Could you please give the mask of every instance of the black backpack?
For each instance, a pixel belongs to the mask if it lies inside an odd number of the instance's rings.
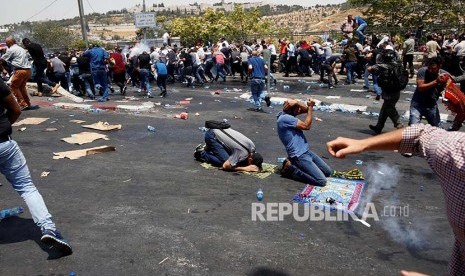
[[[220,121],[211,120],[207,120],[206,122],[205,120],[205,127],[209,129],[227,129],[231,127],[231,126],[228,122]]]
[[[395,62],[383,64],[385,66],[379,66],[378,74],[378,84],[381,88],[387,92],[390,90],[395,91],[399,91],[405,89],[408,83],[409,79],[409,75],[408,71],[404,69],[401,63]]]

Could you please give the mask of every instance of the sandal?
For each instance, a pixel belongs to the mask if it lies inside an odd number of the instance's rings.
[[[30,95],[35,96],[42,97],[43,95],[43,93],[41,92],[34,92]]]

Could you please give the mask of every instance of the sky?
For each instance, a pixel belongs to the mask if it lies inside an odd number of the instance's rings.
[[[2,16],[0,16],[0,25],[16,23],[23,21],[56,20],[67,18],[71,18],[79,14],[78,7],[78,0],[11,0],[2,6]],[[119,10],[132,7],[138,4],[142,4],[143,0],[83,0],[84,10],[86,14],[96,12],[102,13],[112,10]],[[165,6],[198,3],[217,3],[221,0],[160,0],[156,1],[152,0],[146,0],[146,5],[151,6],[154,4],[158,4],[163,2]],[[325,0],[324,3],[319,0],[289,0],[284,2],[289,5],[313,6],[317,4],[336,4],[344,2],[346,0]],[[259,2],[254,0],[225,0],[225,2]],[[266,3],[282,4],[283,0],[267,0]]]

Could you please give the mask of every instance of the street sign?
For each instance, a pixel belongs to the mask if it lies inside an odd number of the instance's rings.
[[[156,27],[156,18],[154,13],[139,13],[135,14],[135,26],[139,28],[150,27]]]

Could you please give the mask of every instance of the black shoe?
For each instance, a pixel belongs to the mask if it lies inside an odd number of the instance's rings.
[[[160,93],[160,97],[166,97],[167,93],[167,91],[165,90]]]
[[[114,88],[110,87],[109,88],[112,94],[113,93],[115,92]]]
[[[369,128],[375,132],[376,134],[380,134],[382,131],[382,129],[378,128],[379,127],[373,125],[369,125]]]
[[[264,100],[265,100],[267,107],[271,106],[271,101],[269,96],[265,96]]]
[[[293,164],[286,158],[283,163],[282,168],[281,166],[280,172],[281,176],[286,177],[290,177],[291,175],[291,171],[290,173],[289,167]]]
[[[63,254],[67,255],[71,255],[72,253],[72,249],[68,242],[62,237],[61,233],[57,230],[54,231],[50,230],[45,230],[42,237],[41,238],[41,242],[44,242],[43,243],[54,247],[61,251]]]
[[[263,113],[268,113],[266,112],[261,108],[249,108],[246,110],[251,111]]]
[[[380,95],[377,95],[375,99],[377,101],[381,100],[380,99]]]

